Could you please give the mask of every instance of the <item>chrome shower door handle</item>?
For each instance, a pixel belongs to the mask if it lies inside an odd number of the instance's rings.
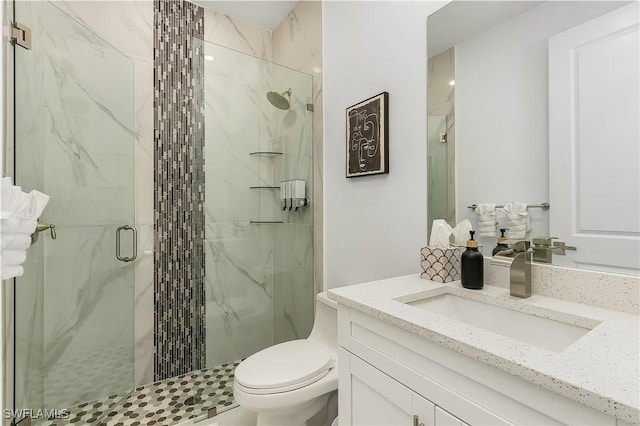
[[[37,221],[36,229],[34,231],[31,235],[31,244],[34,244],[37,240],[40,233],[46,231],[46,230],[50,230],[51,239],[54,240],[58,237],[57,236],[55,229],[55,225],[53,224],[47,224],[43,222]]]
[[[134,261],[137,257],[137,232],[136,228],[128,225],[120,226],[116,229],[116,258],[120,261],[125,262],[129,262]],[[132,257],[126,257],[121,256],[121,245],[120,241],[121,237],[121,230],[128,230],[132,231],[133,235],[133,253]]]

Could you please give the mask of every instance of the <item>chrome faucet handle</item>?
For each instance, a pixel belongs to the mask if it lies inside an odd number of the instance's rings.
[[[527,240],[522,240],[508,245],[513,250],[517,252],[526,252],[530,250],[531,246],[531,242]]]
[[[578,249],[574,246],[566,246],[565,242],[561,241],[556,241],[550,248],[555,254],[564,255],[566,254],[566,250],[576,251]]]
[[[533,242],[534,248],[546,248],[551,247],[555,244],[553,240],[557,240],[559,238],[557,237],[548,237],[544,236],[546,237],[535,237],[533,238]]]

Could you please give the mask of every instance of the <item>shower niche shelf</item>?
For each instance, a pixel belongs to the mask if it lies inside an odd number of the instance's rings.
[[[255,152],[250,152],[249,155],[254,156],[267,157],[271,158],[283,155],[283,152],[273,151],[257,151]]]

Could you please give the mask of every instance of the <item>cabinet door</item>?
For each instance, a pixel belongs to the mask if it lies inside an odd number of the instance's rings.
[[[413,422],[413,426],[435,426],[435,412],[436,406],[432,403],[426,399],[416,393],[412,393],[412,406]]]
[[[351,425],[374,426],[403,425],[410,426],[414,425],[414,414],[418,416],[418,423],[422,423],[426,426],[433,426],[434,405],[425,399],[415,394],[410,390],[385,374],[356,357],[351,355]]]
[[[435,409],[435,426],[465,426],[466,424],[456,417],[449,413],[436,406]]]

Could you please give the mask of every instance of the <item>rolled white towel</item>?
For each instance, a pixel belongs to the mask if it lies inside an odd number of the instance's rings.
[[[6,266],[18,266],[24,263],[26,259],[26,250],[3,250],[2,253],[2,261],[1,263],[3,268]]]
[[[27,250],[31,244],[31,234],[25,233],[4,233],[1,239],[1,245],[0,250],[2,253],[6,250]]]
[[[3,280],[22,275],[24,271],[21,265],[25,262],[28,248],[30,243],[30,236],[35,230],[38,219],[49,200],[47,195],[34,190],[29,193],[23,192],[19,186],[11,185],[11,178],[1,178],[0,184],[0,275]]]
[[[507,238],[512,239],[521,239],[526,237],[526,233],[530,230],[529,217],[527,210],[527,204],[520,202],[513,202],[505,205],[501,210],[506,215],[507,221],[507,227],[508,229],[506,233]]]
[[[477,230],[478,236],[492,237],[496,237],[496,227],[497,223],[496,218],[496,208],[495,204],[482,203],[484,204],[478,204],[474,212],[478,215],[478,223]]]
[[[24,272],[24,268],[19,265],[6,265],[2,264],[0,267],[0,279],[3,280],[9,279],[14,277],[18,277],[22,276]]]
[[[37,220],[35,218],[31,219],[24,219],[16,217],[12,217],[7,219],[0,219],[0,230],[2,233],[2,235],[19,234],[32,234],[35,230],[37,224]]]

